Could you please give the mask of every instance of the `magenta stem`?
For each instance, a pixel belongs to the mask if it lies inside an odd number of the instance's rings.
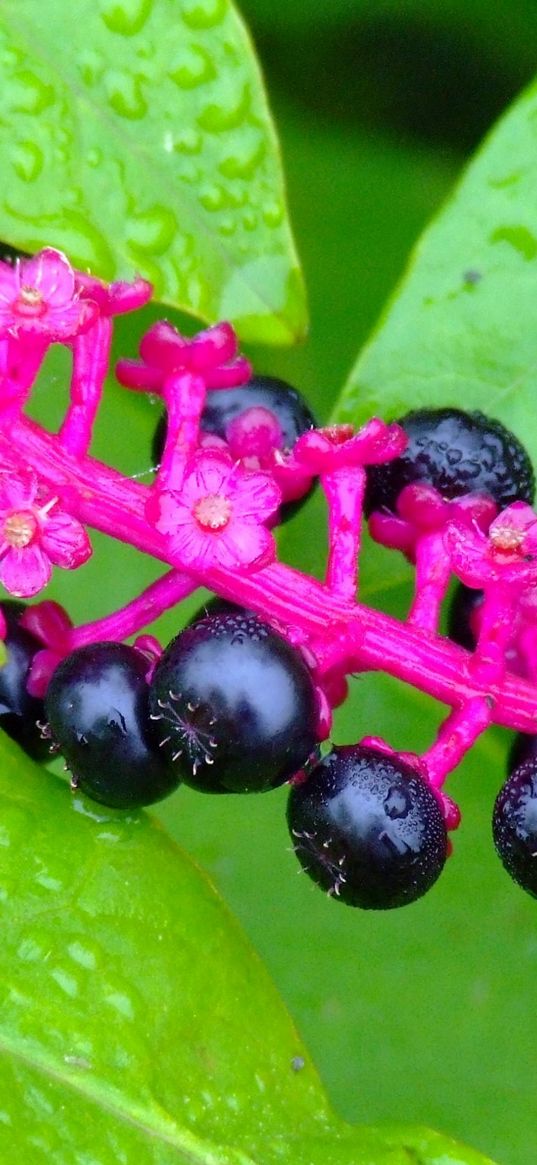
[[[99,406],[108,369],[112,336],[112,323],[109,318],[100,317],[87,333],[79,334],[73,342],[73,364],[70,389],[70,403],[63,423],[58,434],[61,446],[73,456],[81,456],[87,453],[91,443],[94,423]]]
[[[165,381],[162,392],[167,412],[166,439],[160,466],[153,488],[156,492],[180,487],[185,463],[197,447],[200,419],[205,401],[206,391],[205,381],[201,376],[185,371],[170,375]]]
[[[320,481],[327,500],[329,512],[328,526],[329,550],[326,577],[327,586],[332,593],[343,599],[354,600],[358,583],[358,567],[361,538],[361,526],[363,499],[365,487],[365,472],[360,466],[336,469],[321,475]]]
[[[416,547],[415,595],[408,616],[408,622],[428,632],[437,633],[439,625],[441,610],[451,575],[450,559],[445,549],[442,532],[436,531],[419,537]]]
[[[110,641],[121,641],[136,634],[140,629],[150,624],[164,612],[189,595],[195,590],[197,585],[191,578],[172,569],[165,575],[147,587],[138,597],[110,615],[75,628],[69,635],[69,651],[90,643]]]
[[[457,767],[476,740],[490,725],[492,718],[492,702],[488,697],[476,696],[471,698],[461,707],[454,710],[443,723],[439,731],[436,742],[420,757],[426,766],[429,783],[436,788],[441,788],[448,774]]]
[[[519,594],[512,583],[509,587],[497,582],[486,587],[480,613],[479,632],[472,665],[474,674],[481,682],[488,683],[495,680],[500,680],[506,670],[505,654],[512,637],[514,608]]]
[[[250,574],[213,567],[195,572],[183,570],[184,564],[171,552],[169,542],[144,516],[152,488],[124,478],[119,473],[88,456],[76,458],[66,450],[58,459],[56,438],[25,417],[10,417],[8,425],[0,427],[0,461],[9,471],[22,463],[39,466],[40,479],[57,493],[70,513],[86,524],[177,568],[187,587],[201,585],[256,612],[270,622],[292,631],[298,628],[319,661],[319,673],[365,670],[383,670],[450,706],[457,707],[476,697],[491,697],[491,720],[519,731],[537,733],[537,686],[512,674],[485,677],[473,671],[471,654],[435,635],[424,636],[419,628],[401,622],[358,603],[350,607],[348,600],[330,592],[327,586],[279,563]]]

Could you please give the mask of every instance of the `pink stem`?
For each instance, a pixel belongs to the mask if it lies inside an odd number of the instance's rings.
[[[8,430],[0,426],[0,463],[14,470],[21,459],[31,465],[38,465],[41,479],[62,499],[68,511],[85,523],[178,569],[188,586],[203,585],[223,597],[256,611],[270,622],[292,629],[300,628],[319,661],[319,676],[331,671],[384,670],[450,706],[458,706],[477,696],[492,698],[491,720],[519,731],[537,733],[537,689],[531,682],[511,674],[484,678],[473,671],[471,654],[437,636],[424,636],[421,630],[360,604],[349,607],[348,601],[330,592],[325,585],[279,563],[250,574],[213,567],[197,571],[184,571],[184,564],[171,552],[169,542],[144,516],[151,489],[131,481],[91,457],[74,458],[66,449],[59,459],[56,438],[25,417],[11,418]]]
[[[191,578],[172,569],[165,575],[151,584],[135,599],[111,614],[73,629],[69,635],[69,651],[93,642],[121,641],[135,634],[142,628],[151,623],[172,606],[189,595],[196,589],[196,585]]]
[[[365,472],[360,466],[336,469],[321,475],[321,484],[327,500],[329,509],[329,552],[326,577],[326,582],[331,592],[343,599],[354,600],[358,583],[358,562],[360,550],[362,508],[365,485]]]
[[[508,587],[498,582],[485,588],[484,598],[480,611],[479,631],[472,664],[474,675],[482,682],[487,683],[500,680],[506,670],[505,654],[512,637],[514,611],[518,594],[513,584]]]
[[[156,492],[180,486],[185,462],[197,447],[200,417],[205,403],[206,387],[203,377],[186,371],[170,374],[165,381],[162,392],[167,411],[166,438],[160,466],[153,488]]]
[[[438,629],[442,603],[445,597],[451,574],[450,561],[445,549],[442,532],[436,531],[417,538],[416,550],[415,596],[408,617],[409,622],[425,631],[436,633]]]
[[[81,456],[87,453],[91,443],[94,422],[100,402],[108,369],[112,334],[112,323],[110,319],[101,316],[89,331],[78,335],[73,342],[73,364],[70,389],[70,403],[58,435],[60,442],[64,449],[74,456]]]
[[[475,696],[467,701],[462,707],[454,709],[441,726],[436,742],[420,757],[426,766],[429,783],[435,788],[441,788],[447,775],[456,768],[476,740],[491,725],[493,704],[489,697]]]

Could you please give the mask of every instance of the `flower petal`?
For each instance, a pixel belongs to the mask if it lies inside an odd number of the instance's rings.
[[[17,473],[12,473],[5,471],[0,471],[0,515],[16,510],[23,510],[32,508],[37,492],[38,484],[36,475],[30,470],[22,470]]]
[[[271,533],[263,526],[256,523],[250,523],[243,521],[232,522],[219,534],[217,548],[218,562],[220,566],[232,568],[241,567],[248,567],[252,569],[258,569],[271,563],[275,557],[275,542]]]
[[[28,260],[21,262],[19,270],[20,285],[34,288],[40,292],[49,307],[54,308],[66,306],[72,301],[75,290],[75,279],[73,269],[63,253],[53,248],[45,248],[39,254]]]
[[[38,543],[20,549],[11,547],[0,561],[0,581],[8,592],[17,597],[30,597],[40,592],[48,582],[51,576],[51,566],[48,558]]]
[[[248,517],[255,517],[260,523],[272,517],[281,504],[282,496],[280,488],[269,474],[246,471],[240,467],[234,467],[229,480],[229,494],[233,508],[233,513],[237,518]]]
[[[43,519],[41,538],[43,549],[53,563],[67,569],[74,569],[82,564],[91,556],[92,550],[91,544],[87,534],[81,523],[62,510],[55,510]]]

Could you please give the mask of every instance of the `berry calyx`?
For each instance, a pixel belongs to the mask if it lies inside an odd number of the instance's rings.
[[[268,625],[246,612],[211,614],[185,629],[167,648],[157,666],[150,686],[150,704],[155,733],[162,751],[181,781],[204,792],[254,792],[267,790],[285,782],[306,764],[316,751],[317,712],[314,684],[300,654]]]
[[[322,888],[347,904],[365,909],[390,909],[411,903],[427,892],[440,875],[447,856],[447,832],[439,802],[425,781],[401,757],[381,754],[369,746],[356,745],[334,748],[316,767],[305,782],[292,786],[288,807],[288,823],[297,856],[305,872]]]
[[[104,642],[81,647],[65,658],[53,674],[46,696],[45,709],[52,736],[59,746],[72,773],[72,785],[96,801],[113,808],[132,809],[151,804],[168,795],[179,784],[179,774],[167,765],[153,738],[148,706],[147,659],[132,647],[114,642]]]
[[[24,603],[6,600],[0,604],[6,623],[5,647],[7,655],[6,663],[0,668],[0,728],[19,744],[29,756],[36,760],[43,760],[49,752],[49,742],[45,739],[39,726],[45,719],[43,702],[29,694],[26,686],[34,656],[43,646],[36,637],[19,624],[26,607]]]
[[[533,756],[526,760],[512,773],[498,794],[493,811],[493,836],[495,847],[504,867],[511,878],[532,896],[537,897],[537,758]]]
[[[375,511],[395,512],[398,496],[404,487],[416,482],[425,482],[434,487],[445,499],[453,499],[468,493],[488,493],[501,509],[518,500],[531,503],[534,492],[534,474],[528,454],[516,437],[498,421],[477,412],[467,413],[455,408],[415,410],[397,420],[408,436],[408,445],[402,456],[380,466],[368,468],[365,510],[368,515]]]

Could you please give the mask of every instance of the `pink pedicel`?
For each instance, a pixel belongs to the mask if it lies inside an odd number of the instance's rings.
[[[132,638],[151,668],[161,653],[160,643],[143,629],[201,586],[258,614],[297,647],[311,668],[318,695],[318,737],[324,740],[330,731],[331,709],[344,701],[351,675],[380,669],[424,692],[449,707],[435,741],[423,755],[401,754],[440,798],[449,830],[458,826],[460,811],[442,790],[443,782],[491,723],[537,734],[537,598],[537,518],[531,507],[518,502],[499,513],[490,498],[472,495],[448,502],[427,485],[408,486],[399,497],[396,515],[372,513],[369,525],[373,538],[401,552],[415,565],[415,595],[407,621],[397,620],[360,602],[357,596],[366,467],[399,457],[407,444],[403,429],[375,418],[357,431],[348,424],[307,431],[290,451],[282,449],[278,421],[256,406],[231,425],[228,440],[202,433],[199,425],[207,392],[246,385],[252,373],[229,322],[218,323],[187,339],[167,322],[155,323],[140,341],[140,360],[121,359],[115,369],[118,382],[128,388],[160,395],[169,419],[161,465],[151,486],[131,480],[89,455],[93,426],[109,371],[113,316],[144,306],[152,291],[144,279],[109,284],[73,269],[61,252],[49,247],[33,258],[0,267],[0,580],[10,595],[37,596],[48,583],[53,566],[73,570],[92,554],[86,527],[97,529],[150,555],[167,568],[163,576],[120,609],[76,628],[58,604],[43,600],[26,610],[22,622],[43,645],[34,658],[28,688],[41,697],[58,662],[78,646]],[[326,577],[322,582],[279,561],[272,527],[282,503],[303,496],[318,477],[328,508]],[[48,348],[53,342],[65,345],[72,353],[70,399],[58,434],[46,432],[22,411]],[[437,633],[442,603],[452,576],[483,592],[475,652],[468,652]],[[390,755],[392,747],[376,737],[364,741]]]

